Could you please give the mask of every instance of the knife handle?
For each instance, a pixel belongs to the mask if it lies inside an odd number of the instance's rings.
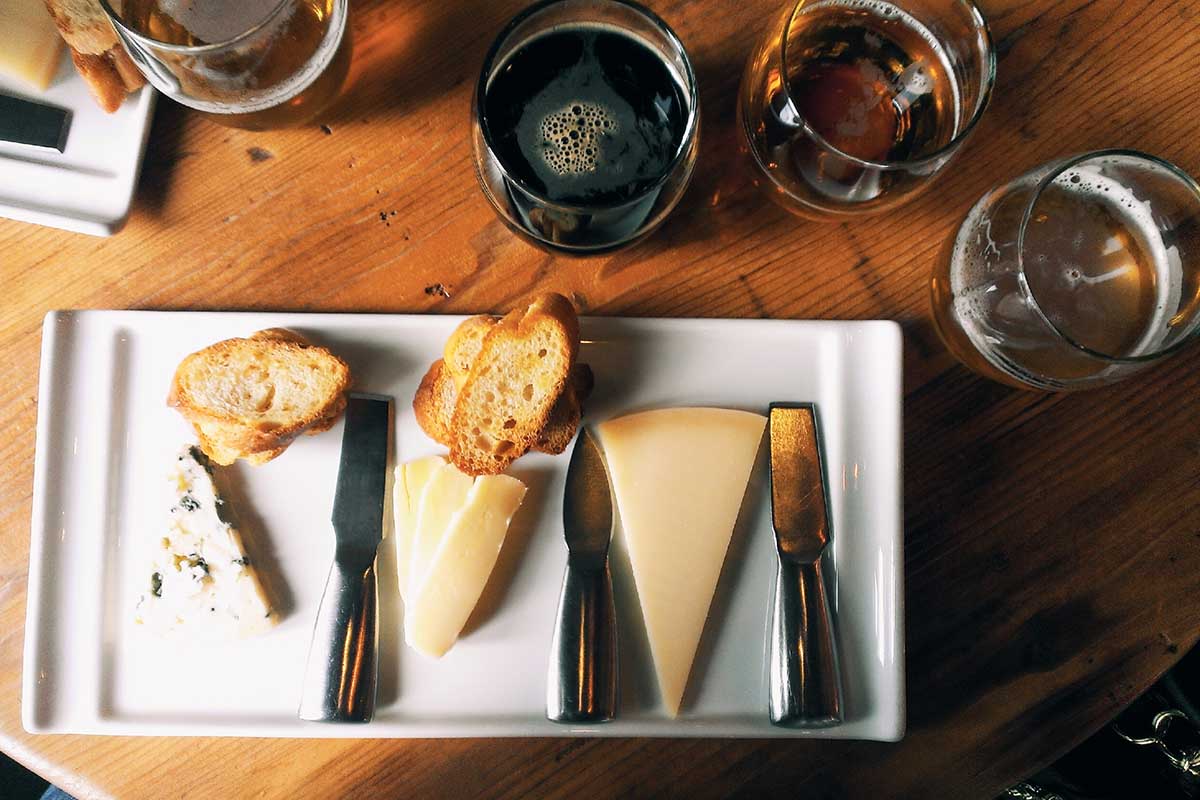
[[[618,648],[612,586],[607,562],[599,569],[573,568],[568,561],[557,612],[547,684],[547,719],[562,723],[596,723],[610,720],[616,715],[618,674]]]
[[[373,561],[363,572],[335,561],[331,568],[318,611],[305,673],[299,715],[302,720],[329,722],[370,722],[375,708],[377,680],[377,580]]]
[[[769,680],[769,703],[770,721],[775,725],[792,728],[824,728],[843,722],[842,687],[838,657],[819,557],[815,562],[798,564],[785,558],[780,558],[775,595],[771,618]]]

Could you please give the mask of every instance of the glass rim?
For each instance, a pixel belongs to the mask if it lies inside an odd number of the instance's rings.
[[[109,0],[98,0],[99,4],[112,24],[120,29],[121,33],[130,37],[142,46],[175,53],[193,54],[214,52],[235,46],[252,37],[274,22],[280,13],[288,6],[294,4],[297,0],[279,0],[269,13],[259,22],[246,30],[230,38],[217,42],[198,45],[186,45],[164,42],[142,33],[129,26],[111,6]]]
[[[858,166],[884,171],[892,171],[920,167],[953,154],[973,131],[978,124],[988,106],[995,83],[997,67],[995,44],[987,20],[974,0],[954,0],[955,4],[965,8],[976,32],[982,36],[986,46],[983,70],[981,77],[982,90],[975,110],[967,122],[950,141],[930,153],[915,158],[892,161],[874,161],[850,155],[832,144],[815,130],[795,107],[787,82],[783,82],[783,90],[797,117],[802,122],[804,132],[815,140],[819,146]],[[788,75],[787,45],[791,26],[809,0],[795,0],[783,28],[779,49],[781,75]]]
[[[1119,356],[1101,352],[1082,344],[1049,318],[1041,306],[1026,275],[1024,256],[1026,231],[1034,210],[1045,189],[1066,172],[1088,161],[1116,156],[1149,163],[1163,168],[1189,188],[1198,208],[1200,208],[1200,184],[1191,175],[1167,160],[1138,150],[1127,148],[1107,148],[1070,156],[1055,165],[1037,184],[1022,214],[1017,237],[1017,262],[1022,291],[1037,316],[1067,344],[1093,358],[1116,364],[1143,364],[1157,360],[1178,350],[1200,335],[1200,326],[1171,345],[1148,353],[1132,356]]]
[[[643,17],[663,34],[675,49],[683,63],[685,86],[690,104],[680,142],[670,162],[658,178],[633,197],[619,202],[584,205],[564,203],[551,200],[542,192],[537,191],[524,180],[514,175],[498,154],[485,111],[486,93],[494,63],[503,44],[521,24],[550,7],[579,0],[541,0],[518,13],[501,29],[487,52],[475,90],[474,110],[488,153],[505,179],[545,207],[550,209],[583,214],[620,209],[644,201],[646,197],[660,189],[674,174],[686,157],[695,138],[699,117],[699,99],[696,76],[689,56],[680,38],[664,20],[651,10],[632,0],[593,0],[597,4],[624,6]]]

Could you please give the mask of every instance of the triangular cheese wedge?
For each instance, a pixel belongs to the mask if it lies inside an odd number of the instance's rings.
[[[445,463],[435,468],[427,481],[417,504],[416,526],[414,530],[409,557],[409,574],[405,596],[411,599],[419,592],[420,586],[426,579],[433,556],[454,514],[463,506],[474,479],[458,470],[453,464]],[[406,626],[409,609],[406,604]]]
[[[411,647],[428,656],[440,657],[453,645],[479,599],[495,564],[512,517],[523,500],[527,488],[517,479],[503,475],[478,477],[461,505],[456,510],[438,544],[425,579],[413,592],[410,614],[406,614],[406,641]],[[432,482],[426,489],[427,494],[435,488]]]
[[[767,420],[763,415],[726,409],[678,408],[645,412],[614,419],[598,426],[614,486],[622,526],[663,701],[669,716],[676,716]]]
[[[168,479],[171,502],[168,523],[161,534],[155,534],[152,563],[144,574],[143,593],[135,609],[135,622],[157,633],[175,633],[202,640],[255,635],[272,627],[278,621],[256,572],[244,550],[240,533],[223,515],[224,504],[213,481],[211,462],[197,446],[186,446],[178,454]]]
[[[409,595],[407,591],[411,559],[412,545],[416,530],[419,503],[425,487],[435,470],[446,463],[445,458],[438,456],[428,456],[396,467],[393,493],[394,507],[394,529],[398,585],[402,599],[407,599]]]

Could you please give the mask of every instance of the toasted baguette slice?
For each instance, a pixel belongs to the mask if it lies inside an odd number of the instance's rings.
[[[450,429],[458,389],[443,359],[437,359],[430,367],[423,378],[413,399],[414,415],[420,427],[432,439],[448,447],[451,439]]]
[[[444,348],[444,358],[445,366],[457,386],[461,387],[466,381],[472,367],[482,348],[484,339],[500,318],[486,315],[470,317],[461,323],[449,337]]]
[[[552,455],[557,455],[565,451],[577,432],[583,416],[583,402],[589,395],[593,387],[594,379],[589,365],[577,363],[572,370],[567,388],[555,404],[532,449]]]
[[[458,387],[445,362],[440,359],[432,364],[423,379],[413,401],[415,417],[422,430],[433,439],[449,448],[451,424],[458,392]],[[577,363],[572,370],[568,387],[558,399],[531,449],[553,455],[562,453],[574,437],[582,418],[583,404],[592,389],[593,381],[592,372],[586,364]]]
[[[199,421],[194,424],[202,449],[207,453],[212,453],[220,463],[231,463],[239,457],[254,465],[262,464],[280,455],[286,448],[286,444],[280,446],[278,437],[272,431],[250,432],[240,426],[231,426],[222,422]],[[282,328],[272,328],[256,332],[250,336],[250,340],[270,340],[291,342],[304,346],[309,346],[308,340],[296,332]],[[346,400],[344,393],[339,401],[332,406],[323,418],[303,430],[304,435],[314,435],[331,428],[345,408]]]
[[[216,463],[227,465],[240,458],[259,465],[276,457],[301,433],[315,433],[330,428],[345,407],[350,375],[347,365],[327,350],[309,344],[290,331],[268,331],[249,338],[224,340],[186,357],[177,368],[167,401],[194,426],[203,451]]]
[[[119,108],[127,94],[137,91],[146,81],[117,39],[111,24],[96,0],[46,0],[46,5],[60,32],[72,52],[72,59],[78,72],[84,79],[98,104],[109,114]],[[121,13],[122,5],[120,0],[109,0],[115,11]]]
[[[574,436],[582,417],[582,403],[591,392],[593,381],[591,370],[585,365],[577,364],[572,371],[568,389],[557,400],[544,427],[539,433],[532,449],[555,455],[564,451]],[[471,368],[481,349],[485,336],[498,322],[500,318],[484,315],[469,318],[459,325],[448,339],[444,348],[444,365],[438,371],[448,373],[457,389],[465,384]],[[429,422],[433,431],[438,431],[442,436],[426,431],[437,441],[446,443],[456,394],[449,386],[438,383],[438,396],[445,403],[437,408],[423,410],[426,415],[435,415]],[[434,380],[445,381],[440,374]],[[423,414],[418,410],[418,421]]]
[[[544,428],[554,406],[566,388],[579,348],[578,320],[571,302],[559,294],[546,294],[537,298],[527,309],[513,311],[488,330],[467,379],[459,391],[451,423],[450,459],[464,472],[475,475],[500,473],[535,444],[540,431]]]

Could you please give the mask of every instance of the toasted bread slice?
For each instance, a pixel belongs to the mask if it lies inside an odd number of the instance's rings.
[[[559,294],[544,294],[527,307],[508,314],[488,330],[467,379],[459,391],[450,427],[450,459],[465,473],[476,475],[500,473],[535,444],[554,406],[566,388],[579,348],[578,320],[571,302]]]
[[[253,340],[265,340],[286,341],[308,346],[310,343],[305,337],[297,332],[287,328],[277,327],[259,330],[248,337]]]
[[[84,79],[97,102],[106,112],[112,113],[120,106],[126,96],[144,85],[145,80],[119,42],[110,22],[96,0],[46,0],[47,7],[65,41],[72,51],[72,59],[78,72]],[[109,0],[117,14],[122,10],[121,0]]]
[[[432,439],[449,447],[451,426],[458,388],[443,360],[439,359],[432,364],[423,379],[413,401],[415,417],[422,430]],[[574,437],[582,418],[583,402],[591,391],[593,380],[590,368],[585,364],[577,363],[573,368],[568,387],[555,403],[546,422],[531,449],[553,455],[562,453]]]
[[[459,325],[447,340],[444,349],[444,357],[445,367],[457,386],[461,387],[466,381],[472,367],[482,348],[484,339],[500,318],[486,315],[481,315],[468,318]]]
[[[345,407],[350,375],[347,365],[324,348],[310,345],[293,332],[270,331],[247,338],[226,339],[186,357],[177,368],[167,402],[194,425],[202,449],[215,463],[228,464],[239,458],[259,464],[278,456],[300,433],[315,433],[330,428]]]
[[[420,427],[431,438],[448,447],[451,439],[450,429],[458,389],[447,368],[443,359],[438,359],[430,367],[423,378],[413,400],[414,415]]]
[[[591,368],[587,364],[576,363],[571,372],[568,386],[553,407],[546,423],[540,431],[532,449],[552,455],[557,455],[564,452],[574,437],[582,420],[583,402],[591,392],[594,380]]]
[[[414,398],[414,408],[420,403],[423,407],[417,410],[418,420],[429,435],[439,442],[447,443],[450,429],[450,419],[458,390],[466,381],[474,362],[482,348],[484,338],[500,319],[497,317],[483,315],[469,318],[459,325],[448,339],[444,348],[444,364],[426,378],[431,383],[421,399]],[[576,433],[582,416],[582,404],[592,389],[593,379],[591,371],[586,365],[577,364],[572,371],[568,390],[564,391],[554,405],[544,428],[540,431],[532,449],[554,455],[564,451]],[[441,402],[436,406],[430,406],[430,398],[436,398]],[[447,374],[455,386],[450,388]]]

